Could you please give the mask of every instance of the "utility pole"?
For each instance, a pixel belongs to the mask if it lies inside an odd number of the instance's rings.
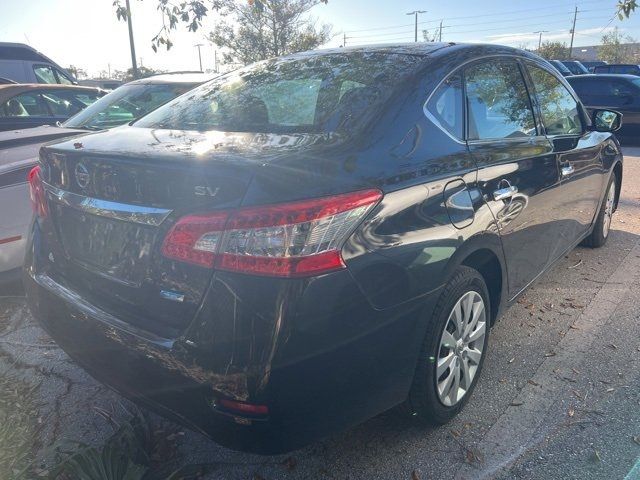
[[[218,63],[217,54],[217,50],[214,50],[214,69],[215,73],[218,73]]]
[[[344,32],[343,35],[343,45],[341,46],[346,47],[346,42],[347,38],[346,36],[346,32]]]
[[[415,27],[414,42],[418,42],[418,15],[422,13],[426,13],[427,11],[418,10],[406,13],[406,15],[414,15],[415,17]]]
[[[198,44],[196,44],[195,47],[197,47],[198,51],[199,63],[200,68],[200,72],[204,71],[203,70],[202,66],[201,51],[201,46],[205,45],[200,43]]]
[[[573,23],[571,31],[571,37],[569,53],[569,59],[573,58],[572,57],[573,46],[574,40],[576,21],[577,18],[578,8],[576,4],[574,14]]]
[[[128,30],[129,36],[132,66],[133,75],[134,79],[138,79],[138,69],[136,61],[136,57],[134,39],[133,35],[132,18],[131,10],[130,5],[130,1],[126,0],[127,18]]]
[[[539,34],[539,40],[538,51],[539,51],[541,47],[542,35],[544,33],[548,33],[548,31],[537,31],[532,33],[537,34]]]
[[[442,36],[443,22],[441,19],[439,27],[439,42],[442,42]]]

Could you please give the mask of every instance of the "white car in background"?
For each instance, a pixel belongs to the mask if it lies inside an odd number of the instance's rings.
[[[39,150],[43,143],[57,139],[115,127],[128,123],[146,114],[172,99],[213,78],[211,75],[200,73],[177,73],[159,75],[131,82],[118,88],[100,99],[59,126],[46,126],[14,131],[0,132],[0,295],[4,288],[13,287],[20,278],[25,250],[27,234],[33,215],[30,204],[27,178],[30,171],[36,164]]]

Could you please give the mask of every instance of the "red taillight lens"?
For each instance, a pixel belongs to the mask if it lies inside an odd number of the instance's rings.
[[[40,174],[40,166],[35,166],[28,172],[27,178],[29,185],[30,200],[33,212],[40,217],[45,218],[48,212],[47,207],[44,189]]]
[[[210,268],[214,266],[215,258],[228,214],[223,212],[217,212],[212,214],[190,215],[180,218],[165,237],[162,248],[163,255],[169,258]]]
[[[269,411],[267,406],[263,405],[258,405],[241,402],[236,401],[227,399],[220,399],[217,403],[226,410],[243,415],[256,416],[264,416],[268,415]]]
[[[261,275],[287,277],[307,276],[345,268],[340,252],[343,243],[373,206],[383,197],[379,190],[367,190],[336,196],[269,206],[245,208],[229,213],[217,213],[209,215],[191,215],[180,219],[168,234],[163,245],[163,253],[167,257],[209,267]]]

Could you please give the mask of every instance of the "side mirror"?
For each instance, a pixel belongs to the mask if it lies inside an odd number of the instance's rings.
[[[622,125],[622,114],[618,112],[610,110],[597,109],[592,112],[592,129],[599,132],[614,132],[620,129]]]

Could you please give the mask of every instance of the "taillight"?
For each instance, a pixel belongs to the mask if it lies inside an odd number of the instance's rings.
[[[30,200],[33,212],[40,217],[46,217],[48,212],[47,207],[44,189],[40,174],[41,171],[40,166],[35,166],[28,172],[27,178],[29,185]]]
[[[164,255],[170,258],[207,267],[269,276],[292,277],[315,275],[345,267],[340,251],[343,243],[369,211],[383,196],[377,189],[346,194],[271,206],[245,208],[234,211],[199,215],[190,215],[180,218],[170,231],[164,241],[162,250]]]

